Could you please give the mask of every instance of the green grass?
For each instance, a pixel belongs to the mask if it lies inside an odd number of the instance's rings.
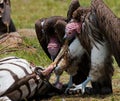
[[[38,19],[43,17],[47,17],[57,15],[66,16],[68,8],[69,5],[71,0],[36,0],[38,1],[34,0],[11,0],[12,10],[12,17],[14,20],[14,22],[17,28],[34,28],[34,22]],[[115,14],[120,17],[120,1],[118,0],[104,0],[108,6],[112,9]],[[89,6],[90,4],[90,0],[80,0],[82,6]]]
[[[66,17],[68,8],[69,5],[71,0],[11,0],[11,11],[12,9],[11,15],[16,27],[18,30],[21,29],[27,28],[34,29],[34,24],[36,20],[40,18],[53,16],[57,15],[64,16]],[[27,46],[35,48],[36,51],[35,52],[31,51],[28,51],[25,49],[24,48],[14,52],[5,52],[5,53],[0,55],[1,58],[8,56],[14,55],[19,57],[24,58],[31,62],[32,62],[37,65],[40,65],[45,66],[49,65],[51,61],[48,58],[45,54],[40,46],[38,41],[36,37],[23,37],[24,42]],[[119,96],[120,92],[120,88],[117,88],[120,83],[115,85],[116,81],[113,83],[114,90],[119,89],[119,91],[117,94],[116,91],[113,95],[105,96],[91,96],[93,97],[87,96],[81,96],[81,95],[77,97],[75,96],[66,97],[65,96],[65,101],[102,101],[100,100],[109,101],[119,101],[120,97]],[[118,17],[120,17],[120,0],[104,0],[105,2]],[[89,6],[90,4],[90,0],[78,0],[80,1],[82,6]],[[117,79],[120,77],[118,68],[116,68],[115,73],[116,73],[114,77],[112,78]],[[61,101],[64,97],[53,97],[51,101]],[[63,78],[63,81],[66,81],[67,76],[66,78]],[[116,64],[115,62],[115,66],[117,66]],[[119,81],[118,79],[117,83]],[[0,48],[1,50],[1,46]]]

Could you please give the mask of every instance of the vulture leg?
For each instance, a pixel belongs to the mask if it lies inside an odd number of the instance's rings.
[[[91,77],[88,77],[83,83],[75,86],[75,88],[70,88],[69,91],[70,94],[72,90],[72,92],[78,92],[76,91],[81,90],[81,93],[84,94],[85,93],[85,89],[87,85],[91,80]]]
[[[68,92],[71,86],[72,88],[73,84],[73,78],[70,74],[70,76],[69,80],[68,85],[65,91],[65,94],[68,94]]]

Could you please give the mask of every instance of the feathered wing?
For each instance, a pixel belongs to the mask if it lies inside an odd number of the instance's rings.
[[[38,40],[42,48],[48,57],[50,58],[50,55],[48,51],[47,46],[48,42],[46,40],[45,34],[42,30],[42,26],[41,23],[47,18],[43,18],[38,20],[35,22],[35,29]]]
[[[109,42],[111,46],[112,52],[119,66],[120,66],[120,19],[118,18],[117,17],[107,6],[102,0],[93,0],[91,6],[92,10],[96,15],[99,29],[100,29],[105,36]]]
[[[80,5],[79,0],[71,0],[71,2],[69,6],[69,8],[67,14],[67,18],[68,22],[71,20],[73,13],[79,6],[80,8]]]

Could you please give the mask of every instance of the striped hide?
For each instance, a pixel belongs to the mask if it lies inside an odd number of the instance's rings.
[[[35,96],[41,96],[47,94],[50,90],[52,86],[51,86],[49,82],[42,81],[42,79],[34,72],[38,70],[37,74],[39,71],[43,69],[41,67],[37,67],[37,68],[29,63],[29,62],[24,59],[23,59],[16,57],[12,56],[10,57],[4,58],[0,60],[0,101],[20,101],[24,99],[30,99]],[[53,88],[52,90],[54,90]]]

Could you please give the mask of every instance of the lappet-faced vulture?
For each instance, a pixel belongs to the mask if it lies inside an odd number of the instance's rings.
[[[100,0],[93,0],[92,3],[91,8],[87,9],[88,8],[79,7],[73,14],[73,18],[71,22],[66,25],[66,32],[67,39],[69,39],[70,41],[71,37],[69,36],[74,36],[74,35],[78,36],[81,43],[86,50],[90,53],[91,57],[91,68],[87,80],[81,84],[80,84],[74,87],[76,88],[71,88],[70,91],[76,91],[80,89],[82,93],[85,93],[85,89],[88,82],[91,81],[92,83],[92,87],[94,87],[90,89],[90,93],[92,91],[96,94],[107,94],[112,93],[112,83],[111,81],[114,70],[113,71],[112,61],[111,44],[109,40],[107,39],[112,38],[112,36],[108,37],[110,36],[107,37],[107,34],[110,35],[111,35],[109,31],[106,31],[113,26],[110,24],[111,25],[107,25],[107,23],[109,24],[111,21],[109,23],[110,18],[108,18],[107,14],[114,15],[104,3]],[[118,21],[115,26],[117,31],[112,31],[113,34],[117,33],[118,36]],[[117,20],[118,19],[114,16],[112,21]],[[103,13],[108,10],[109,13]],[[100,23],[106,23],[101,25]],[[104,34],[104,31],[108,33]],[[101,20],[100,18],[99,16],[101,16]],[[82,27],[79,26],[82,25]],[[111,17],[113,16],[108,16]],[[104,26],[105,24],[105,28]]]
[[[63,37],[65,34],[65,27],[68,21],[70,21],[70,20],[72,16],[73,11],[75,11],[80,5],[78,1],[79,0],[72,0],[71,5],[70,3],[69,9],[67,14],[67,18],[66,18],[59,16],[54,16],[47,18],[43,18],[36,21],[35,26],[36,33],[39,41],[43,49],[47,55],[47,56],[53,60],[54,60],[58,53],[61,48],[61,47],[63,44]],[[75,74],[77,75],[72,76],[73,83],[78,84],[84,81],[86,78],[88,74],[89,69],[84,70],[86,69],[84,68],[89,68],[88,65],[85,60],[89,60],[87,54],[83,59],[81,63],[82,65],[83,67],[82,69],[78,69],[77,73]],[[49,74],[49,70],[48,69],[47,74]],[[87,71],[86,73],[83,71]],[[85,65],[82,64],[87,64]]]
[[[14,25],[10,15],[11,11],[11,7],[10,0],[0,0],[0,35],[4,33],[15,32],[16,30],[15,26]]]

